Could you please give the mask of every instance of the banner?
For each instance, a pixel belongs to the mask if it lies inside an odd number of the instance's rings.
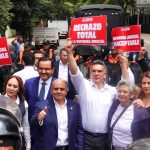
[[[140,43],[141,37],[140,38],[141,30],[141,26],[139,25],[133,25],[131,26],[120,27],[114,28],[112,30],[112,39],[114,46],[116,50],[122,50],[126,52],[135,52],[140,51],[140,47],[141,47]]]
[[[106,25],[107,21],[107,16],[90,16],[88,17],[76,18],[72,19],[71,24],[69,35],[73,42],[73,44],[82,45],[107,45],[107,29]]]
[[[8,48],[7,41],[5,37],[1,37],[0,40],[0,66],[7,65],[11,65],[12,63],[12,59],[11,61],[10,54]]]

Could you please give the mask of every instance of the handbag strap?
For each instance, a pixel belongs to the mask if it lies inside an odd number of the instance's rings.
[[[128,105],[124,108],[117,118],[112,125],[110,129],[112,131],[114,127],[118,121],[127,109],[132,103],[136,98],[134,97],[132,98],[131,99],[131,100]]]

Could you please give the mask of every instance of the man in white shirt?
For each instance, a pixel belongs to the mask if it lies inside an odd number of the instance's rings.
[[[36,104],[34,114],[31,120],[31,125],[38,129],[38,133],[33,146],[33,150],[40,150],[42,149],[47,150],[45,149],[52,150],[83,150],[83,132],[81,118],[80,109],[79,104],[71,100],[69,100],[65,98],[67,94],[68,88],[67,82],[61,79],[57,79],[53,81],[51,88],[51,94],[53,98],[46,101],[41,101]]]
[[[60,60],[56,61],[54,65],[54,71],[53,76],[56,78],[64,79],[68,84],[69,88],[69,90],[66,97],[69,99],[74,99],[76,94],[76,92],[70,78],[69,70],[68,65],[67,52],[65,48],[62,48],[60,51]]]
[[[74,86],[79,96],[79,101],[81,109],[82,121],[83,126],[85,135],[85,139],[84,148],[86,150],[106,150],[106,142],[108,130],[107,125],[108,113],[110,108],[112,104],[112,101],[116,93],[116,89],[115,88],[110,86],[105,83],[106,73],[106,69],[104,64],[100,61],[99,60],[94,62],[93,63],[90,69],[90,76],[91,80],[89,81],[84,78],[76,63],[74,59],[72,50],[73,50],[72,42],[68,40],[65,46],[67,50],[68,58],[68,63],[71,75],[71,79]]]
[[[25,83],[26,80],[34,77],[38,77],[39,75],[37,71],[34,66],[34,61],[35,61],[33,53],[29,52],[27,52],[23,54],[23,59],[24,69],[21,70],[13,74],[18,76],[22,79],[23,83]]]

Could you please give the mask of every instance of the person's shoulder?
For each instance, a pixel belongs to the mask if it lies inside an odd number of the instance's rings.
[[[38,77],[33,77],[27,80],[26,82],[29,81],[27,82],[31,81],[34,81],[39,79],[39,75]]]
[[[111,91],[116,93],[117,92],[116,87],[110,86],[112,85],[105,84],[106,88]]]
[[[142,107],[138,107],[134,106],[134,112],[135,116],[138,116],[138,119],[143,120],[147,118],[150,118],[150,114],[148,110],[146,108]]]
[[[29,84],[30,82],[30,84],[40,79],[38,75],[37,77],[33,77],[29,79],[26,80],[25,84]]]
[[[74,106],[78,106],[79,105],[76,101],[69,99],[67,99],[67,103],[73,106],[74,104]]]

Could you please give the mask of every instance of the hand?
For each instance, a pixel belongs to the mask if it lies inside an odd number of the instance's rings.
[[[145,58],[144,57],[144,56],[146,52],[146,48],[145,47],[141,47],[141,49],[139,55],[139,59]]]
[[[48,109],[46,105],[45,107],[38,115],[38,121],[43,121],[46,116],[48,112]]]
[[[143,109],[144,105],[144,104],[142,100],[140,99],[136,99],[133,103],[134,106],[138,108],[138,107],[142,107]]]
[[[119,55],[120,59],[120,64],[121,68],[123,65],[127,67],[128,67],[129,63],[128,58],[122,55]]]
[[[70,38],[68,38],[66,44],[65,42],[65,47],[67,50],[67,52],[72,52],[73,51],[73,47],[72,42]]]
[[[26,148],[26,150],[31,150],[31,148]]]

